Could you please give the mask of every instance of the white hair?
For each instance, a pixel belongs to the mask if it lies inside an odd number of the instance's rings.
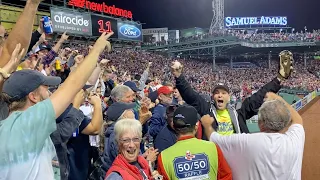
[[[123,134],[128,132],[134,134],[138,135],[141,139],[142,137],[142,127],[141,123],[137,120],[133,119],[123,119],[116,122],[114,127],[115,131],[115,138],[118,143],[119,143],[120,138]]]
[[[263,103],[259,110],[258,115],[258,120],[262,122],[267,130],[269,130],[277,132],[283,130],[290,122],[291,124],[291,115],[289,110],[283,102],[279,100],[270,100],[272,101],[267,101]]]
[[[130,88],[130,87],[123,85],[118,85],[114,87],[111,92],[110,97],[114,100],[118,102],[122,100],[125,95],[125,93],[129,92],[127,91],[133,91]]]

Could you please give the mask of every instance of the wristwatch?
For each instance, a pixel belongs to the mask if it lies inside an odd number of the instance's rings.
[[[4,79],[8,79],[10,75],[11,74],[9,74],[2,69],[0,67],[0,73],[1,75]]]

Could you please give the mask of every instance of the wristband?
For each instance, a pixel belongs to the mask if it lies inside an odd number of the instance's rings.
[[[281,80],[283,81],[289,78],[288,76],[287,78],[283,77],[278,71],[278,73],[277,77]]]

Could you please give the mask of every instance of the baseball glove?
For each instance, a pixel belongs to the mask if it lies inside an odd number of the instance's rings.
[[[279,52],[280,61],[279,66],[278,78],[279,77],[281,79],[288,79],[293,71],[293,61],[294,63],[293,55],[290,51],[286,50]]]

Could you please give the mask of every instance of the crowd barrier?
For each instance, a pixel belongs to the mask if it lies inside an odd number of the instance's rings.
[[[320,89],[316,90],[318,91],[314,91],[310,93],[306,96],[295,103],[291,105],[292,107],[298,111],[300,110],[314,99],[318,96],[320,96]],[[247,121],[247,125],[250,132],[251,133],[261,132],[258,126],[258,115],[256,115],[254,116],[248,120]]]

